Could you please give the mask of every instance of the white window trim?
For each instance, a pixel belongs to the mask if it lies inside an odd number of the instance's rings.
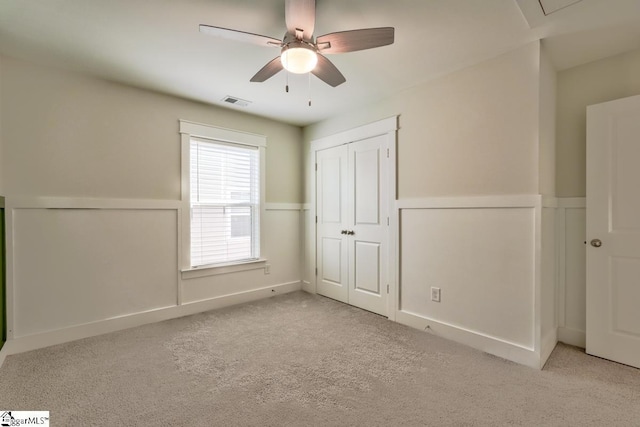
[[[181,217],[181,226],[182,230],[179,251],[181,255],[181,273],[182,279],[188,279],[251,270],[264,267],[267,260],[263,258],[249,261],[241,261],[209,266],[192,267],[190,249],[191,244],[190,221],[190,142],[192,137],[232,143],[242,145],[257,147],[259,151],[260,167],[260,253],[262,257],[265,248],[263,227],[265,214],[265,165],[267,140],[266,136],[254,134],[197,123],[179,119],[179,131],[181,135],[181,209],[183,213]]]

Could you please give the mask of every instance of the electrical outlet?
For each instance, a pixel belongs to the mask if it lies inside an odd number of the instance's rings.
[[[264,274],[266,275],[270,274],[270,264],[266,264],[264,267]]]
[[[437,287],[431,287],[431,300],[435,302],[440,302],[441,300],[441,289]]]

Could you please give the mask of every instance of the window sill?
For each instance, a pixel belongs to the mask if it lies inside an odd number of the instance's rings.
[[[184,280],[192,279],[210,276],[234,273],[265,268],[267,260],[262,258],[255,260],[211,266],[195,267],[181,270],[181,278]]]

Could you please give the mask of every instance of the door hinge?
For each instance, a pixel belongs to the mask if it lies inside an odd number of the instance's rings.
[[[315,273],[316,277],[318,274],[318,270],[319,269],[315,268]]]
[[[315,171],[319,170],[318,169],[318,165],[319,164],[315,163]]]
[[[387,218],[387,226],[391,225],[390,224],[390,220],[388,216]]]
[[[387,154],[387,158],[389,158],[390,154],[390,152],[389,148],[387,148],[386,153]]]
[[[315,222],[317,225],[318,221],[318,217],[316,214],[315,218]]]
[[[389,284],[387,284],[387,294],[389,294]]]

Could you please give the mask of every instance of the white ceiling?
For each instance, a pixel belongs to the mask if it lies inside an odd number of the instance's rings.
[[[220,26],[280,38],[285,34],[284,0],[0,0],[0,53],[42,64],[71,69],[119,82],[231,108],[297,125],[306,125],[379,100],[429,80],[495,56],[535,40],[542,38],[559,70],[640,47],[640,0],[582,0],[545,16],[537,0],[317,0],[316,36],[331,32],[369,27],[392,26],[397,30],[394,45],[370,50],[329,56],[348,81],[334,89],[312,76],[310,89],[308,76],[290,76],[290,93],[285,93],[285,73],[281,73],[264,83],[250,83],[249,79],[265,64],[279,54],[279,50],[219,39],[199,33],[198,24]],[[246,109],[221,102],[226,94],[251,101]],[[306,106],[310,92],[313,106]]]

